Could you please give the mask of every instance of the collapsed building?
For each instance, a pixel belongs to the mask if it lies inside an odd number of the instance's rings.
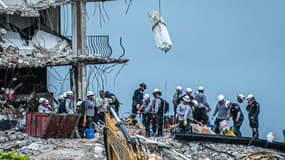
[[[109,43],[109,35],[99,36],[94,35],[90,36],[86,36],[86,1],[60,0],[0,0],[0,115],[0,119],[14,119],[16,112],[22,108],[26,111],[36,111],[37,102],[39,97],[47,97],[53,105],[54,96],[53,93],[49,92],[47,83],[48,67],[67,66],[71,66],[70,73],[71,89],[75,94],[75,99],[82,99],[85,97],[87,78],[86,79],[87,65],[114,64],[123,64],[128,62],[128,59],[121,58],[111,58],[112,54],[112,49]],[[67,37],[61,35],[60,27],[61,23],[60,9],[63,4],[71,4],[72,8],[72,37]],[[100,2],[97,0],[92,0],[91,2]]]

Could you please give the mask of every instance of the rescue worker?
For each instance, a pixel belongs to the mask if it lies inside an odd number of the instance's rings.
[[[88,128],[92,128],[92,126],[95,110],[95,105],[94,92],[92,91],[88,91],[86,95],[87,97],[87,99],[85,101],[85,110],[87,123],[86,126]]]
[[[51,112],[48,107],[47,99],[42,97],[39,99],[39,101],[38,112],[43,113],[50,113]]]
[[[115,95],[115,94],[112,93],[108,91],[105,92],[105,97],[109,99],[109,106],[114,108],[118,116],[119,116],[119,111],[120,103],[118,99]]]
[[[249,94],[247,97],[248,104],[246,108],[246,109],[248,112],[248,114],[249,124],[252,130],[252,137],[258,139],[259,137],[259,130],[258,132],[259,125],[258,116],[260,111],[260,107],[259,103],[258,103],[253,95],[254,94]]]
[[[67,98],[66,96],[65,105],[65,109],[68,114],[72,114],[76,113],[75,107],[74,107],[73,92],[71,91],[67,91],[66,94]]]
[[[180,104],[180,100],[182,96],[182,92],[183,90],[182,86],[177,86],[176,89],[176,91],[173,95],[172,100],[174,112],[174,117],[176,117],[176,109],[179,104]]]
[[[179,127],[181,131],[182,132],[186,132],[186,128],[188,124],[187,117],[188,117],[188,113],[190,108],[189,104],[190,100],[190,97],[188,96],[184,96],[181,103],[177,106],[177,108],[176,112],[178,116]]]
[[[240,104],[242,104],[245,98],[246,97],[242,94],[238,94],[237,97],[237,102]]]
[[[161,92],[160,89],[156,89],[158,88],[154,89],[153,94],[154,99],[153,102],[153,106],[155,114],[155,118],[156,126],[155,130],[152,132],[155,133],[157,129],[157,136],[160,137],[158,136],[163,136],[163,120],[164,116],[162,100],[161,96]]]
[[[192,95],[192,89],[190,88],[186,88],[186,91],[184,96],[182,97],[187,96],[191,99],[190,100],[191,102],[194,98]]]
[[[204,88],[203,86],[199,86],[195,97],[195,101],[196,99],[198,103],[198,112],[195,114],[199,114],[197,116],[197,120],[203,123],[204,124],[208,124],[209,120],[208,113],[209,111],[210,113],[211,109],[207,101],[207,99],[205,95],[204,94]]]
[[[143,123],[145,127],[145,129],[146,137],[150,137],[150,124],[152,116],[152,106],[150,98],[150,95],[149,94],[145,94],[144,96],[143,103],[141,107],[141,109],[143,113]]]
[[[241,131],[240,133],[240,128],[243,122],[244,118],[244,116],[240,107],[237,103],[233,103],[229,101],[226,101],[226,105],[229,109],[229,113],[226,119],[229,120],[232,116],[233,124],[233,132],[234,132],[236,136],[242,136]]]
[[[212,120],[214,120],[215,116],[216,116],[215,123],[214,121],[215,127],[214,125],[214,130],[216,134],[220,134],[221,133],[220,128],[220,122],[225,120],[227,117],[229,111],[228,107],[225,104],[224,95],[220,94],[218,97],[218,105],[217,103],[216,107],[212,116]],[[217,116],[215,115],[217,114]]]
[[[139,86],[139,88],[135,90],[135,91],[132,98],[132,113],[131,118],[135,119],[134,118],[136,117],[137,113],[137,112],[141,106],[143,102],[143,98],[145,89],[146,89],[146,85],[145,83],[141,83]]]
[[[187,121],[186,132],[191,131],[189,132],[193,132],[191,130],[192,126],[191,128],[191,124],[193,121],[193,115],[194,107],[198,105],[198,102],[196,100],[192,100],[192,101],[189,102],[187,113]],[[191,100],[191,98],[189,99]]]
[[[66,113],[65,104],[65,97],[64,99],[63,95],[60,95],[58,99],[59,104],[58,105],[58,113]]]
[[[78,122],[77,128],[77,132],[75,133],[76,137],[78,134],[78,138],[84,138],[85,136],[84,128],[83,123],[83,117],[84,111],[81,110],[83,110],[82,108],[82,104],[86,102],[79,100],[78,100],[76,104],[76,108],[77,114],[81,114],[81,115]]]
[[[99,92],[99,96],[96,101],[96,106],[97,110],[98,120],[102,120],[100,121],[105,122],[105,113],[107,112],[107,108],[109,105],[108,100],[105,96],[105,92],[102,90],[100,91]]]

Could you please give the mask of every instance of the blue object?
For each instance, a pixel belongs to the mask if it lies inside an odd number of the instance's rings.
[[[86,138],[89,139],[93,139],[94,137],[94,129],[90,128],[87,128],[86,131]]]
[[[285,140],[285,129],[283,129],[283,134]]]
[[[213,132],[214,128],[214,124],[208,124],[208,126]]]

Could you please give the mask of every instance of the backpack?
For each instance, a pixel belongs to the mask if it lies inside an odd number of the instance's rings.
[[[160,97],[161,103],[161,107],[160,108],[162,111],[163,113],[163,106],[164,108],[164,113],[167,113],[169,110],[169,103],[165,100],[161,98]]]

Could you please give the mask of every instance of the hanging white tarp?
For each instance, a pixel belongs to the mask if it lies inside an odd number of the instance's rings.
[[[154,37],[157,47],[166,53],[167,52],[171,49],[172,45],[172,42],[170,38],[168,30],[166,26],[162,17],[160,16],[159,11],[152,11],[148,13],[151,21],[152,27],[152,29]]]

